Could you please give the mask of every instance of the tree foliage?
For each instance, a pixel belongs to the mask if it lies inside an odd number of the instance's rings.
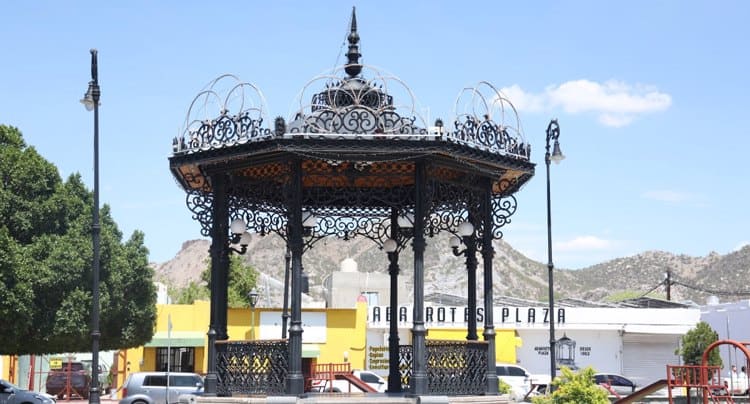
[[[709,345],[718,340],[718,333],[712,329],[708,323],[701,321],[694,328],[689,331],[682,337],[680,346],[675,353],[681,356],[684,364],[689,365],[701,365],[703,353]],[[713,349],[708,358],[708,365],[717,366],[722,366],[722,361],[718,349]]]
[[[233,308],[244,307],[248,307],[250,302],[248,296],[249,292],[255,288],[258,274],[256,270],[250,265],[245,262],[240,255],[230,254],[228,289],[228,306]],[[210,295],[211,274],[210,267],[210,259],[206,263],[207,266],[201,274],[200,282],[190,281],[186,287],[177,291],[173,295],[175,296],[174,301],[180,304],[191,304],[196,300],[207,299]]]
[[[0,354],[35,354],[84,351],[91,350],[90,324],[92,297],[92,221],[93,195],[86,188],[78,174],[72,175],[63,183],[55,166],[41,157],[33,147],[27,146],[19,130],[10,126],[0,125],[0,216],[4,218],[0,225],[0,317],[6,319],[7,327],[0,327]],[[100,347],[104,350],[139,346],[150,340],[156,320],[155,289],[152,281],[153,271],[148,264],[148,252],[143,243],[144,234],[137,231],[123,244],[121,233],[111,216],[109,207],[105,205],[100,212],[101,239],[100,282]]]
[[[583,403],[592,404],[606,404],[610,403],[607,392],[603,389],[595,384],[594,377],[595,372],[593,368],[589,367],[583,369],[576,373],[566,367],[562,367],[560,376],[555,379],[552,383],[555,387],[554,391],[551,395],[535,397],[531,401],[536,404],[579,404]]]

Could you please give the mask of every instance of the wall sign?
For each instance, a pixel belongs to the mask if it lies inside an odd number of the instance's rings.
[[[494,324],[548,324],[550,320],[549,308],[543,307],[515,307],[502,306],[494,308],[493,315]],[[424,319],[426,324],[452,326],[450,325],[465,326],[471,314],[468,307],[452,306],[429,306],[424,308]],[[383,323],[389,324],[393,316],[400,323],[412,323],[413,309],[409,306],[399,306],[396,315],[392,316],[390,306],[371,306],[368,313],[368,323],[373,324]],[[566,309],[562,307],[556,309],[554,318],[556,323],[566,323]],[[485,312],[484,307],[477,307],[475,315],[479,328],[485,322]]]
[[[368,346],[367,357],[366,356],[367,365],[367,369],[376,371],[379,370],[389,370],[389,346]]]

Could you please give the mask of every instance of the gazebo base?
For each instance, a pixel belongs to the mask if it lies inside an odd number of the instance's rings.
[[[395,395],[384,393],[364,393],[314,394],[307,394],[301,397],[291,396],[272,396],[234,397],[191,397],[189,400],[182,396],[179,404],[314,404],[342,404],[346,403],[357,404],[382,403],[395,404],[457,404],[461,403],[484,404],[503,404],[511,402],[507,395],[491,396],[414,396],[401,394]]]

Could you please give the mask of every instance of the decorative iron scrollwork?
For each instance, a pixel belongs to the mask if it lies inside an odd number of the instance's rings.
[[[483,395],[486,387],[487,361],[487,343],[483,341],[460,341],[426,340],[428,389],[431,394],[462,395]],[[408,391],[410,387],[411,372],[413,365],[413,347],[409,345],[399,345],[399,367],[403,391]]]
[[[213,194],[199,190],[189,189],[191,190],[187,190],[186,201],[187,207],[192,213],[193,220],[197,220],[201,225],[201,236],[209,237],[211,233],[212,216]]]
[[[519,117],[515,108],[507,97],[490,83],[482,81],[474,87],[463,89],[456,101],[454,125],[455,130],[444,134],[447,140],[492,152],[506,155],[528,161],[530,157],[530,145],[524,141]]]
[[[303,89],[300,95],[300,107],[289,123],[289,133],[296,133],[330,135],[370,135],[386,137],[394,135],[428,135],[425,121],[419,117],[411,90],[402,82],[393,76],[385,74],[369,66],[360,65],[373,75],[371,79],[365,79],[361,76],[346,78],[344,73],[345,65],[328,74],[317,77],[309,82]],[[403,104],[394,104],[395,97],[386,91],[401,91]],[[324,90],[310,95],[314,85],[323,81]],[[310,99],[310,104],[304,104],[304,99]]]
[[[173,140],[173,153],[176,155],[210,150],[267,139],[273,137],[271,130],[262,126],[266,117],[265,100],[259,89],[251,83],[242,82],[234,75],[225,74],[211,81],[193,100],[188,110],[184,128],[181,135]],[[233,108],[237,112],[233,115],[229,115]]]
[[[244,395],[284,395],[286,378],[289,369],[288,356],[288,342],[284,340],[257,340],[255,341],[234,341],[220,342],[216,344],[217,356],[217,371],[218,375],[217,394],[221,396]]]

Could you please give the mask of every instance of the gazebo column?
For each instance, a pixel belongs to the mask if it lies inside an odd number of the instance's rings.
[[[426,368],[426,331],[424,320],[424,253],[426,245],[424,234],[426,207],[425,192],[426,178],[424,161],[418,160],[415,166],[415,206],[413,248],[414,256],[414,291],[412,341],[413,345],[413,366],[411,378],[411,389],[414,394],[419,395],[428,393],[428,382]]]
[[[400,345],[400,341],[398,333],[398,282],[399,268],[398,261],[399,255],[397,246],[396,250],[388,253],[389,265],[388,271],[390,278],[390,308],[389,331],[389,360],[388,393],[398,393],[402,392],[400,371],[399,367]],[[391,226],[391,233],[390,238],[398,243],[399,237],[398,214],[398,210],[392,207],[390,220]]]
[[[472,341],[478,340],[477,329],[477,298],[476,287],[477,289],[476,274],[477,266],[476,247],[477,241],[474,233],[469,236],[464,237],[466,248],[466,266],[468,281],[468,315],[467,334],[466,339]],[[475,220],[470,214],[468,219],[475,229],[479,228],[474,224]]]
[[[487,350],[487,381],[486,392],[490,395],[498,394],[498,380],[496,370],[496,358],[495,335],[493,312],[494,308],[493,283],[493,263],[494,251],[492,243],[493,239],[494,222],[492,208],[492,182],[488,177],[484,181],[484,191],[480,205],[481,215],[481,220],[483,220],[482,249],[484,272],[484,280],[483,284],[484,292],[484,297],[485,319],[483,336],[488,345]]]
[[[288,211],[288,228],[289,248],[291,252],[291,314],[289,332],[289,346],[288,357],[289,369],[286,380],[286,392],[293,395],[304,394],[304,379],[302,371],[302,322],[301,317],[302,285],[302,265],[303,243],[302,214],[302,173],[301,160],[297,159],[292,162],[292,174],[290,196]]]
[[[205,384],[205,394],[211,396],[216,394],[218,378],[216,371],[216,350],[215,341],[227,338],[226,314],[227,310],[226,291],[227,286],[224,282],[228,272],[228,245],[229,241],[228,234],[228,209],[227,186],[228,180],[226,174],[216,174],[210,177],[213,190],[212,219],[211,235],[212,241],[210,249],[211,268],[210,309],[210,320],[208,334],[209,339],[208,366]]]
[[[216,279],[217,289],[219,295],[217,302],[219,307],[217,311],[218,320],[217,339],[220,340],[228,340],[229,338],[227,329],[228,301],[228,287],[229,265],[229,250],[226,246],[229,244],[228,235],[224,242],[225,247],[223,252],[219,255],[219,272]],[[227,234],[227,229],[226,222],[225,225],[224,233]],[[228,220],[228,216],[225,216],[225,222]]]

